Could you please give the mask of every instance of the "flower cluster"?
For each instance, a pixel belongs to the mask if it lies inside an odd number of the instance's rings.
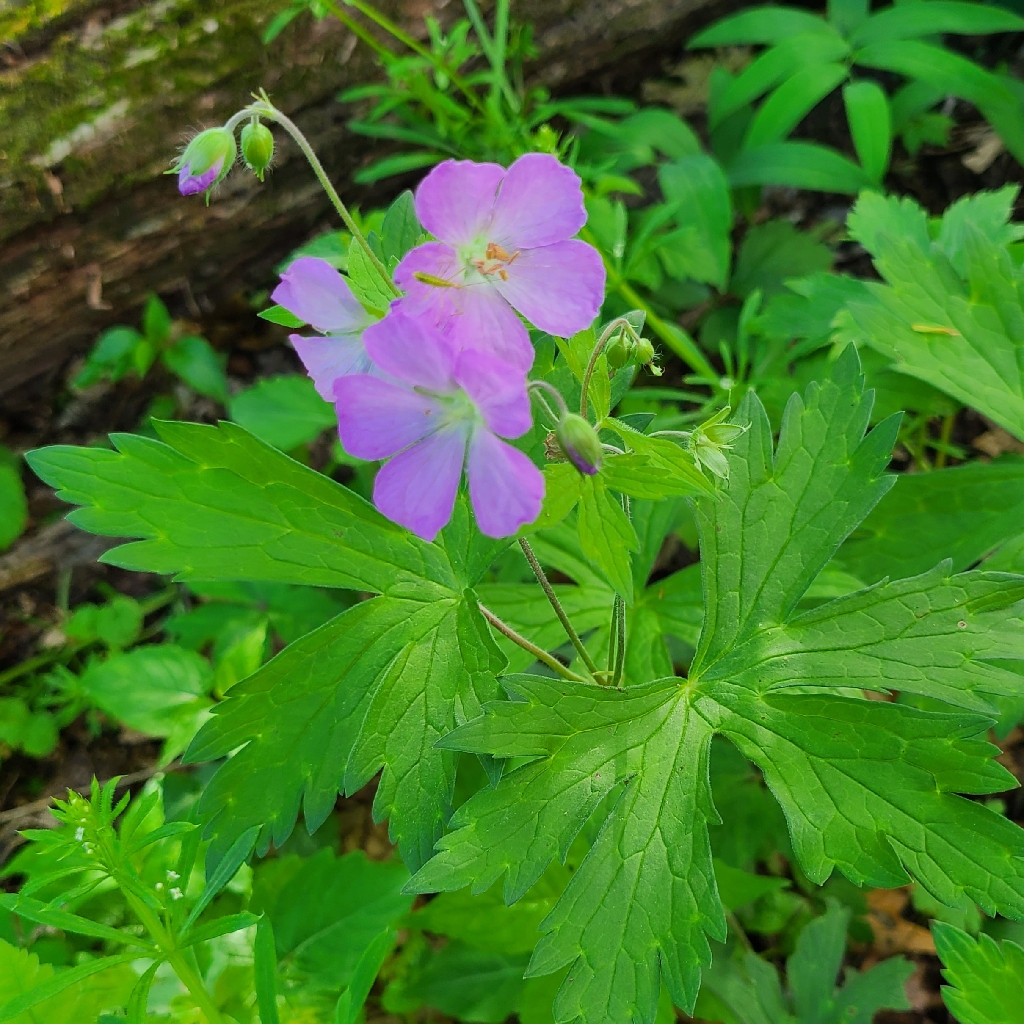
[[[574,237],[587,220],[579,177],[551,155],[532,153],[519,158],[507,170],[495,164],[448,160],[431,170],[417,190],[414,204],[421,224],[435,239],[412,249],[394,270],[394,282],[404,291],[381,321],[372,321],[343,278],[327,261],[305,257],[292,262],[271,298],[321,333],[313,337],[292,336],[292,342],[321,395],[336,404],[341,441],[350,456],[387,461],[375,478],[374,502],[385,515],[430,541],[450,519],[464,474],[480,531],[491,537],[508,536],[538,516],[544,494],[544,477],[528,457],[506,441],[524,436],[532,425],[527,376],[535,355],[524,319],[541,330],[564,338],[589,327],[600,310],[606,275],[598,252]]]

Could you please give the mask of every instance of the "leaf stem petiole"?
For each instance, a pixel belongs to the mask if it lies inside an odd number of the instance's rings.
[[[555,592],[528,541],[524,538],[520,538],[519,543],[528,562],[570,640],[582,659],[588,670],[592,675],[596,674],[599,670],[571,623]]]
[[[510,627],[482,604],[478,606],[485,619],[496,629],[510,640],[530,653],[537,659],[565,679],[577,682],[587,682],[584,678],[572,671],[547,652],[536,645]]]

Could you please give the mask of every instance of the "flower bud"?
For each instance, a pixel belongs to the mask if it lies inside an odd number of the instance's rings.
[[[647,337],[640,337],[636,344],[634,355],[638,364],[645,365],[652,363],[656,354],[653,344]]]
[[[263,182],[265,171],[272,159],[274,152],[274,142],[272,133],[265,124],[254,118],[250,123],[246,124],[242,129],[240,137],[242,155],[246,165]]]
[[[609,340],[604,349],[605,356],[610,369],[617,370],[626,365],[633,355],[634,344],[627,338],[625,330],[620,330]]]
[[[596,430],[581,416],[566,412],[556,427],[556,436],[563,453],[581,474],[592,476],[599,472],[602,456],[602,446]]]
[[[193,138],[179,158],[172,170],[178,174],[178,187],[182,195],[206,194],[208,198],[211,191],[229,172],[236,158],[237,151],[233,133],[222,127],[208,129]]]

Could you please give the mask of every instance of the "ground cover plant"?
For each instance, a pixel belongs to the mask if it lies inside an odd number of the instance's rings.
[[[468,1022],[668,1022],[679,1012],[726,1024],[870,1022],[878,1011],[906,1011],[914,960],[860,956],[879,922],[863,891],[901,890],[944,964],[943,1000],[961,1024],[1019,1020],[1024,908],[1024,838],[1000,747],[1024,718],[1024,460],[1007,452],[1024,439],[1024,257],[1012,186],[965,197],[937,216],[883,188],[891,144],[902,132],[880,83],[847,86],[850,134],[861,168],[833,153],[811,179],[745,178],[735,168],[767,141],[756,132],[799,92],[781,139],[821,95],[761,70],[780,58],[770,49],[712,95],[758,78],[762,90],[744,93],[746,150],[728,150],[712,103],[710,147],[674,112],[615,99],[555,100],[523,84],[530,33],[498,2],[493,26],[466,0],[467,19],[421,45],[364,2],[311,10],[341,18],[380,52],[388,81],[342,98],[372,104],[358,130],[420,148],[370,166],[363,178],[431,168],[384,211],[352,212],[298,128],[264,95],[188,143],[173,167],[181,194],[211,200],[238,160],[263,179],[280,129],[301,147],[344,224],[286,260],[262,317],[287,328],[306,377],[279,375],[233,390],[215,349],[150,300],[141,331],[119,327],[100,338],[73,386],[145,375],[155,361],[226,414],[218,424],[169,419],[187,405],[177,393],[107,445],[40,447],[26,458],[84,531],[127,540],[102,556],[107,564],[164,579],[150,598],[120,596],[64,608],[61,635],[34,663],[5,672],[0,737],[8,752],[43,755],[73,718],[161,738],[155,772],[131,795],[114,778],[57,804],[55,829],[35,830],[1,872],[12,890],[0,896],[0,1020],[353,1021],[372,1006],[409,1018],[434,1011]],[[842,42],[841,70],[875,66],[863,50],[923,32],[921,2],[872,13],[837,5],[828,16],[755,8],[703,33],[693,44]],[[788,219],[757,218],[760,185],[775,181],[857,195],[845,223],[801,232]],[[372,812],[398,851],[372,860],[337,843],[339,794],[353,797],[374,781]],[[928,33],[1013,30],[1016,16],[990,8],[932,0]],[[870,256],[877,277],[833,272],[838,239]],[[957,425],[984,416],[992,461],[973,459]],[[1015,84],[949,53],[937,64],[1012,93]],[[1016,151],[1010,116],[964,91]],[[413,52],[391,51],[347,7]],[[885,160],[869,155],[883,126]],[[272,22],[271,38],[306,4]]]

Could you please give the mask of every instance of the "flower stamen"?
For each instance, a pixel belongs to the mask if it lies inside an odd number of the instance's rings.
[[[493,242],[489,242],[486,247],[484,257],[473,259],[471,262],[481,275],[488,276],[496,274],[504,281],[508,281],[508,274],[506,268],[512,264],[520,255],[519,249],[510,255],[500,244]]]

